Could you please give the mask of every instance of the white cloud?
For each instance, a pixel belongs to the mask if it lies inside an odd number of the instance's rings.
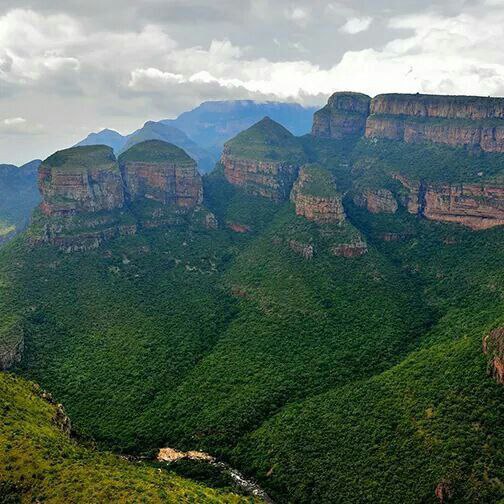
[[[373,21],[371,17],[354,17],[347,20],[347,21],[340,29],[341,32],[349,34],[355,34],[363,32],[369,29]]]
[[[2,121],[2,125],[3,124],[7,126],[22,124],[26,122],[26,119],[22,117],[15,117],[11,118],[7,118]]]
[[[23,117],[11,117],[0,120],[0,134],[5,135],[30,135],[37,134],[41,133],[43,129],[42,125],[38,124],[31,124]]]

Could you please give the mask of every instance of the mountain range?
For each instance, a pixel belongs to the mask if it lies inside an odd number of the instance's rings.
[[[504,498],[504,400],[504,99],[472,97],[386,94],[372,98],[360,93],[335,93],[314,116],[310,134],[295,135],[271,116],[263,117],[225,142],[214,171],[202,175],[188,152],[162,139],[143,139],[117,153],[108,145],[86,145],[58,151],[41,162],[38,179],[42,201],[33,214],[30,227],[0,249],[0,366],[12,374],[1,374],[0,489],[13,499],[64,500],[68,494],[90,501],[155,501],[191,502],[239,502],[245,499],[284,503],[500,503]],[[234,470],[255,484],[237,488],[229,478]]]

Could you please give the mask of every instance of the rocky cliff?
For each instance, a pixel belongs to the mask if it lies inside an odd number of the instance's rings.
[[[298,178],[293,187],[290,197],[295,206],[296,215],[302,216],[311,221],[314,221],[320,224],[329,223],[342,223],[345,219],[345,214],[342,202],[341,195],[337,192],[334,180],[330,172],[316,165],[306,165],[301,168]]]
[[[156,140],[151,140],[135,145],[119,157],[119,163],[125,189],[125,196],[128,201],[134,201],[144,199],[154,200],[165,205],[174,205],[182,207],[190,208],[202,203],[202,181],[197,169],[196,162],[181,149],[171,144]]]
[[[409,212],[436,221],[457,223],[478,230],[504,225],[504,187],[490,184],[431,184],[409,180],[403,176],[398,175],[394,176],[410,191],[406,199],[406,205]]]
[[[346,92],[337,92],[330,97],[326,106],[321,109],[314,114],[312,130],[312,135],[317,137],[330,138],[341,140],[347,138],[357,138],[363,135],[365,131],[366,121],[369,114],[369,110],[371,98],[368,96],[360,93]]]
[[[504,327],[496,328],[483,338],[483,353],[489,357],[488,367],[489,373],[499,384],[504,385]]]
[[[240,187],[250,194],[261,196],[277,201],[287,200],[293,184],[298,175],[299,167],[304,159],[304,153],[298,139],[282,126],[266,117],[225,144],[221,161],[226,179],[233,185]]]
[[[391,191],[387,189],[366,189],[359,192],[354,196],[354,201],[358,206],[366,208],[369,212],[377,214],[380,213],[395,213],[398,208],[398,204]]]
[[[52,155],[43,162],[39,169],[39,187],[43,200],[40,206],[43,213],[47,215],[71,215],[84,212],[93,212],[121,208],[124,204],[124,197],[123,184],[118,164],[110,147],[102,146],[84,146],[59,151]]]
[[[202,201],[202,182],[195,163],[184,151],[173,145],[157,140],[153,140],[137,144],[120,156],[119,163],[115,158],[110,147],[94,146],[77,147],[58,152],[42,163],[39,173],[39,184],[43,199],[39,214],[34,217],[30,234],[31,244],[50,243],[68,252],[97,248],[101,243],[114,237],[135,234],[139,227],[152,227],[167,224],[180,224],[188,211],[197,207]]]
[[[376,96],[371,102],[370,115],[367,120],[365,134],[366,138],[382,138],[394,140],[401,140],[407,143],[432,142],[457,147],[476,148],[488,152],[504,152],[504,98],[486,98],[480,97],[388,94]]]

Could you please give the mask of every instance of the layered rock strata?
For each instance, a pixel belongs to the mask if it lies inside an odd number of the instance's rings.
[[[417,181],[410,181],[405,176],[396,175],[395,177],[410,191],[406,199],[407,208],[409,212],[435,221],[459,223],[475,230],[486,229],[497,226],[504,225],[504,187],[490,184],[429,184]]]
[[[103,146],[93,146],[77,147],[58,152],[42,163],[39,173],[39,184],[43,199],[40,208],[42,217],[35,218],[30,236],[31,244],[50,243],[68,252],[98,248],[104,241],[120,236],[135,234],[139,226],[145,227],[178,224],[187,212],[199,206],[202,201],[202,182],[194,161],[181,149],[165,142],[153,140],[137,144],[120,156],[119,162],[115,160],[111,148]],[[130,206],[149,201],[153,203],[140,212],[130,213]]]
[[[297,177],[299,169],[304,159],[304,152],[299,140],[281,125],[266,117],[225,144],[221,160],[225,176],[228,182],[243,189],[246,193],[256,196],[261,196],[277,202],[283,201],[288,199],[292,186]]]
[[[489,357],[488,368],[489,373],[497,383],[504,385],[504,327],[496,328],[483,338],[483,353]]]
[[[367,189],[358,193],[354,198],[354,202],[359,206],[367,209],[371,213],[377,214],[382,213],[395,213],[398,209],[398,204],[391,191],[387,189]]]
[[[349,92],[337,92],[330,97],[326,106],[325,106],[314,114],[312,130],[312,135],[318,137],[327,138],[331,138],[339,140],[355,137],[359,137],[363,135],[365,131],[366,122],[369,112],[371,98],[365,94]]]
[[[320,224],[337,223],[342,223],[345,219],[345,215],[341,195],[336,191],[336,187],[332,176],[328,171],[316,165],[306,165],[301,168],[298,178],[293,187],[290,197],[295,206],[295,211],[297,215]]]
[[[407,143],[429,142],[443,144],[454,147],[464,147],[481,149],[486,152],[504,152],[504,99],[500,98],[467,97],[461,96],[408,95],[389,94],[376,96],[371,102],[370,115],[367,120],[365,134],[366,138],[381,138],[393,140],[401,140]]]

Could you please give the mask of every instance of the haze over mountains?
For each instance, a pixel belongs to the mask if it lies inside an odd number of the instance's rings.
[[[116,156],[110,146],[92,145],[60,150],[43,161],[38,172],[42,199],[27,230],[0,249],[0,363],[20,376],[1,380],[4,430],[0,429],[0,475],[7,473],[8,496],[40,499],[73,491],[66,475],[75,463],[81,477],[75,492],[104,499],[119,495],[134,502],[139,491],[154,492],[153,474],[144,463],[126,464],[103,449],[154,460],[161,447],[168,453],[197,453],[169,463],[168,470],[200,481],[177,480],[181,486],[169,486],[165,497],[177,503],[180,493],[205,502],[240,502],[237,490],[207,460],[216,456],[255,480],[277,503],[425,503],[500,504],[504,496],[504,400],[504,99],[492,98],[386,94],[375,97],[344,91],[331,96],[326,106],[315,113],[310,134],[297,136],[271,117],[264,117],[226,142],[213,172],[202,175],[187,152],[160,139],[140,141]],[[89,452],[78,439],[68,438],[67,410],[74,433],[94,439],[98,447]],[[51,391],[66,409],[53,404],[28,379]],[[24,457],[32,435],[34,457]],[[113,486],[123,473],[130,484]]]

